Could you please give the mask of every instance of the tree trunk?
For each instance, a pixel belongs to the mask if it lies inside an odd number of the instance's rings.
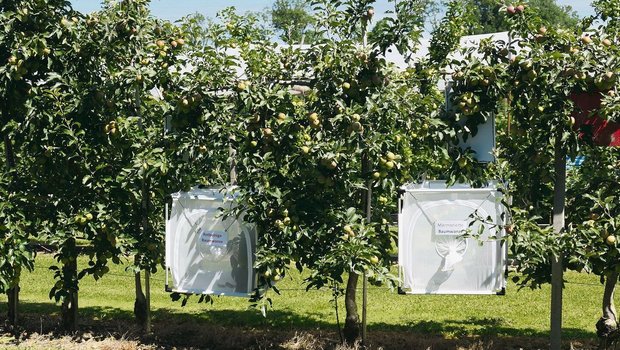
[[[14,326],[17,326],[18,317],[19,293],[20,289],[19,284],[18,284],[13,287],[7,290],[8,304],[8,319],[10,324]]]
[[[146,331],[148,319],[148,309],[146,297],[142,289],[141,272],[136,272],[134,276],[135,278],[135,287],[136,297],[134,305],[134,314],[137,322],[140,327],[145,331]],[[139,263],[136,261],[136,265]]]
[[[356,299],[356,292],[359,276],[354,271],[350,271],[347,283],[347,286],[345,296],[345,304],[346,316],[343,331],[346,344],[353,345],[360,335],[360,329],[359,318]]]
[[[360,275],[351,270],[349,274],[345,296],[345,304],[346,316],[343,330],[345,342],[352,346],[360,337],[361,331],[363,336],[362,342],[365,342],[366,301],[365,288],[364,291],[364,317],[362,326],[360,328],[360,320],[358,312],[356,297],[356,291]],[[360,200],[361,208],[366,214],[366,221],[371,222],[371,217],[372,181],[367,183],[368,188],[361,193]],[[366,150],[362,155],[362,174],[367,175],[370,169],[370,162]],[[367,285],[364,283],[364,289]],[[364,281],[366,281],[364,275]]]
[[[150,277],[148,267],[143,266],[141,259],[137,254],[134,258],[134,265],[145,271],[145,279],[146,295],[142,289],[141,272],[135,272],[135,285],[136,297],[134,305],[134,314],[138,324],[144,333],[150,333],[151,329],[150,310]],[[141,227],[143,239],[152,235],[149,221],[150,199],[149,183],[147,179],[143,179],[142,184],[141,217]]]
[[[61,307],[61,318],[62,328],[67,331],[76,331],[78,327],[78,282],[77,265],[76,242],[74,238],[72,238],[67,240],[64,253],[69,255],[70,259],[62,268],[65,280],[69,280],[71,284],[68,289],[69,295],[63,299]]]
[[[15,161],[12,144],[8,135],[4,135],[4,137],[5,153],[8,167],[11,169],[15,168]]]
[[[608,347],[614,339],[618,337],[618,321],[613,298],[616,285],[618,281],[619,275],[617,272],[612,272],[606,279],[602,307],[602,316],[596,324],[597,334],[601,341],[600,347],[604,349]]]

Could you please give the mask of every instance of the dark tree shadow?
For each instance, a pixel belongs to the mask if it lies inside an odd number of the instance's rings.
[[[272,310],[265,319],[257,310],[215,310],[206,308],[203,314],[178,313],[174,308],[153,310],[153,334],[144,336],[134,321],[132,311],[111,307],[80,307],[80,332],[68,333],[60,331],[59,308],[52,303],[39,303],[23,302],[20,325],[15,334],[22,338],[26,334],[41,333],[53,338],[69,335],[79,342],[86,336],[97,339],[115,338],[133,340],[159,348],[257,349],[281,349],[283,344],[296,337],[298,333],[307,333],[320,340],[323,348],[333,349],[339,341],[338,333],[331,320],[322,319],[319,313],[297,314],[289,311]],[[468,318],[463,320],[423,321],[400,325],[381,323],[371,323],[368,328],[370,348],[397,349],[502,349],[547,349],[548,334],[534,329],[512,329],[503,318]],[[563,335],[568,344],[576,341],[580,344],[594,344],[594,333],[565,327]],[[0,333],[7,333],[6,317],[3,312],[0,316]]]

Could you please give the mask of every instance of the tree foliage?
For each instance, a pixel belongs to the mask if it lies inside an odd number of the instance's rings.
[[[592,271],[608,279],[618,269],[617,152],[590,146],[587,130],[574,120],[574,94],[594,94],[602,100],[600,116],[617,122],[620,110],[617,91],[618,51],[618,18],[611,0],[596,0],[596,15],[576,26],[568,8],[560,9],[552,2],[535,2],[522,6],[455,0],[448,5],[448,15],[434,31],[429,56],[400,71],[384,58],[393,48],[409,59],[417,48],[430,1],[395,1],[394,16],[383,20],[369,33],[374,13],[372,0],[313,1],[312,19],[304,2],[278,1],[273,9],[287,42],[299,42],[310,25],[317,35],[307,48],[275,44],[256,15],[240,16],[231,8],[203,27],[204,19],[190,15],[179,26],[151,17],[147,0],[107,2],[102,10],[88,16],[73,12],[65,1],[0,1],[0,111],[3,159],[0,185],[0,291],[6,292],[18,286],[21,269],[33,269],[33,254],[27,247],[31,237],[56,247],[57,265],[52,267],[55,280],[49,295],[69,311],[76,303],[81,278],[103,278],[110,264],[129,259],[136,276],[137,317],[141,318],[144,305],[139,272],[155,272],[164,262],[163,208],[170,193],[198,185],[236,188],[239,205],[224,215],[238,215],[256,225],[259,237],[255,268],[260,274],[260,287],[250,299],[257,305],[268,306],[270,289],[279,292],[275,283],[293,268],[311,271],[305,281],[306,288],[331,288],[335,297],[345,295],[347,340],[355,340],[359,330],[355,290],[359,276],[367,276],[372,284],[393,283],[388,257],[396,244],[390,225],[399,186],[422,177],[445,177],[451,182],[472,182],[478,185],[496,178],[509,185],[505,189],[512,199],[511,223],[504,227],[524,286],[538,287],[549,280],[550,257],[562,254],[571,269]],[[571,173],[569,226],[557,235],[548,226],[554,177],[553,156],[572,156],[587,154],[587,164]],[[498,162],[478,165],[472,150],[456,146],[477,133],[480,125],[497,117],[506,129],[499,130]],[[479,46],[454,53],[461,35],[475,30],[478,10],[483,28],[509,29],[511,42],[482,40]],[[453,93],[446,108],[436,80],[451,68]],[[88,256],[87,266],[76,266],[79,253]],[[589,34],[582,30],[596,24],[601,26]]]
[[[509,26],[512,42],[482,41],[479,47],[471,48],[463,59],[453,60],[455,89],[452,99],[455,132],[475,136],[476,126],[488,119],[489,113],[498,114],[508,128],[499,134],[499,161],[493,167],[459,166],[455,174],[463,179],[479,179],[486,176],[499,177],[508,183],[508,190],[512,195],[512,223],[506,227],[513,256],[521,275],[513,277],[515,281],[534,288],[550,281],[552,256],[561,256],[566,263],[565,268],[592,272],[601,276],[601,281],[612,281],[606,285],[603,307],[603,317],[597,326],[600,335],[608,335],[618,327],[610,296],[617,280],[617,244],[614,236],[617,218],[615,196],[617,150],[594,147],[593,128],[576,116],[581,112],[613,121],[618,120],[617,85],[618,47],[615,42],[617,30],[616,15],[609,12],[612,2],[602,1],[596,4],[596,16],[586,19],[572,30],[546,22],[533,6],[502,6],[498,12]],[[585,155],[587,160],[582,167],[569,169],[568,223],[560,233],[554,232],[550,226],[555,182],[564,180],[558,177],[556,159],[574,158],[579,154]],[[584,112],[576,101],[583,98],[599,100],[601,106]],[[599,20],[598,28],[586,32],[582,28],[590,27]]]
[[[510,23],[500,13],[503,3],[495,0],[468,0],[468,5],[473,7],[475,12],[475,17],[479,19],[479,25],[471,30],[468,34],[478,34],[508,31],[510,28]],[[551,26],[558,26],[568,28],[575,28],[578,23],[579,18],[574,10],[569,6],[558,5],[556,0],[532,0],[527,2],[528,6],[534,8],[538,15],[547,23]],[[513,6],[519,5],[519,2],[515,2]]]
[[[287,44],[294,44],[309,43],[313,42],[319,38],[319,34],[313,29],[314,19],[311,12],[310,2],[307,0],[276,0],[273,4],[269,14],[271,18],[271,24],[279,34],[280,39]]]

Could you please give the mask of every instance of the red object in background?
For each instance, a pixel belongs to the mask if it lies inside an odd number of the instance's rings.
[[[606,120],[597,114],[589,115],[594,111],[600,109],[601,105],[602,96],[600,92],[593,93],[576,93],[569,96],[575,105],[576,109],[572,115],[575,119],[574,129],[581,131],[581,136],[591,138],[594,144],[601,146],[620,147],[620,123]]]

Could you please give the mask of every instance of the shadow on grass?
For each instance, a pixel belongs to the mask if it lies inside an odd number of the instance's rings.
[[[530,328],[512,328],[503,318],[469,318],[462,320],[424,321],[410,323],[405,325],[373,324],[370,328],[371,330],[376,329],[387,330],[397,332],[410,332],[422,334],[426,334],[441,335],[449,337],[469,337],[474,336],[487,337],[491,336],[496,337],[522,337],[545,338],[549,336],[550,333]],[[563,338],[568,340],[583,339],[595,339],[595,333],[576,328],[563,328]]]
[[[338,334],[332,320],[326,320],[319,314],[297,314],[289,311],[271,310],[265,319],[257,310],[214,310],[206,306],[203,313],[183,313],[174,308],[153,310],[153,336],[144,336],[135,324],[132,311],[111,307],[80,307],[80,332],[69,334],[78,342],[85,333],[97,339],[104,339],[108,337],[138,340],[142,343],[166,348],[177,347],[192,347],[220,349],[259,349],[278,348],[301,332],[310,333],[327,343],[329,349],[338,341]],[[544,348],[548,337],[547,333],[532,329],[513,329],[503,318],[471,318],[462,320],[424,321],[400,325],[373,323],[368,326],[369,340],[385,349],[399,349],[415,340],[425,349],[429,346],[433,349],[442,349],[446,346],[462,346],[466,349],[480,339],[486,339],[496,345],[487,349],[501,348],[499,344],[510,342],[527,345],[523,349],[529,349],[528,344],[538,344]],[[21,306],[21,316],[18,334],[40,333],[55,337],[67,336],[60,329],[59,307],[52,303],[41,303],[23,302]],[[594,334],[578,329],[564,329],[564,340],[593,341]],[[0,325],[6,323],[5,308],[0,308]]]
[[[211,324],[224,327],[271,328],[286,330],[327,329],[337,331],[332,321],[324,319],[322,314],[316,313],[306,313],[302,315],[288,311],[278,310],[267,311],[267,317],[263,317],[260,311],[254,309],[242,310],[215,310],[206,305],[203,312],[197,314],[195,309],[185,314],[179,304],[177,308],[160,308],[152,310],[151,314],[153,323],[182,324]],[[59,331],[60,317],[60,307],[52,303],[37,303],[21,301],[20,306],[20,326],[35,331],[42,330],[46,333]],[[122,308],[94,306],[87,306],[79,308],[79,317],[80,329],[84,328],[89,330],[99,322],[112,321],[134,322],[133,312]],[[6,320],[6,310],[0,304],[0,325]]]
[[[79,332],[63,332],[60,327],[59,307],[52,303],[37,303],[23,301],[20,306],[19,326],[15,329],[2,325],[7,325],[6,310],[0,304],[0,336],[4,333],[13,333],[19,340],[15,345],[36,333],[42,334],[51,339],[59,339],[69,337],[74,343],[80,343],[87,339],[105,340],[109,338],[129,340],[136,340],[143,344],[153,345],[157,348],[179,348],[240,349],[267,349],[278,348],[295,338],[298,332],[312,334],[313,339],[318,339],[332,349],[338,341],[337,329],[330,322],[317,320],[319,314],[309,315],[298,315],[291,312],[275,310],[268,313],[268,318],[263,317],[257,310],[236,311],[232,310],[212,310],[205,307],[204,313],[197,314],[183,313],[173,309],[157,309],[152,312],[152,334],[144,335],[140,328],[135,324],[132,312],[122,308],[91,306],[81,307],[79,311]]]

